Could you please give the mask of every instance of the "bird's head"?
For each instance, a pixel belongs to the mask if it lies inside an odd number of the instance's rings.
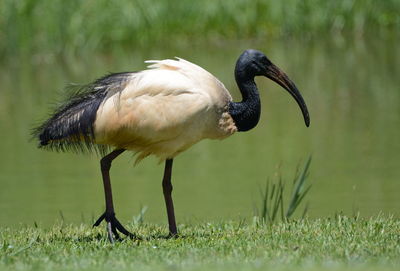
[[[298,104],[302,112],[306,126],[308,127],[310,123],[309,113],[306,105],[301,95],[296,86],[283,71],[276,66],[269,60],[265,54],[260,51],[252,49],[248,49],[242,53],[237,62],[236,67],[236,73],[237,75],[241,74],[245,76],[264,76],[272,80],[277,83],[285,89],[291,94]]]

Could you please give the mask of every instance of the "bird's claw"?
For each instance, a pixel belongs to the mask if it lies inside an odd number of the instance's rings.
[[[135,239],[140,240],[135,234],[133,234],[124,228],[120,222],[116,218],[114,213],[110,214],[108,214],[105,212],[99,217],[93,225],[93,227],[95,227],[99,226],[104,219],[107,223],[107,232],[108,238],[112,244],[113,243],[117,240],[121,240],[121,239],[118,232],[119,232],[127,236],[131,239]]]

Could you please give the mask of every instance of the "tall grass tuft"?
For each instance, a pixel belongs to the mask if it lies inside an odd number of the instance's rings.
[[[132,221],[134,225],[142,225],[144,222],[144,216],[148,208],[147,206],[141,206],[140,211],[138,215],[134,216]]]
[[[285,211],[284,198],[285,184],[283,181],[281,176],[278,177],[278,181],[274,183],[268,179],[264,188],[261,192],[261,205],[260,212],[257,212],[257,220],[263,223],[271,224],[279,219],[282,221],[288,221],[293,215],[310,190],[311,185],[305,183],[309,175],[309,169],[311,162],[311,155],[306,162],[301,172],[297,172],[293,180],[293,184],[291,196],[290,196],[286,210]],[[302,213],[302,218],[306,215],[308,208],[307,204]]]

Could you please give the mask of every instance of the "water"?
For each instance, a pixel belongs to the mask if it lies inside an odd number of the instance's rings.
[[[34,142],[29,142],[30,127],[46,116],[50,104],[57,100],[59,90],[68,82],[88,82],[110,71],[136,70],[144,68],[143,60],[180,56],[203,66],[223,81],[237,101],[240,97],[233,79],[233,68],[237,57],[245,48],[254,47],[262,50],[295,81],[306,101],[311,115],[311,127],[306,129],[299,109],[294,100],[277,85],[265,78],[257,78],[262,100],[262,114],[260,124],[250,132],[237,134],[223,141],[204,140],[176,158],[173,171],[174,197],[178,223],[230,219],[252,218],[259,199],[259,190],[268,178],[281,174],[289,187],[297,166],[313,154],[310,179],[313,186],[307,199],[310,217],[325,217],[340,212],[351,215],[358,212],[363,216],[375,215],[381,212],[399,216],[400,201],[398,195],[400,188],[400,78],[400,51],[397,40],[370,40],[362,41],[279,41],[264,43],[245,42],[209,47],[199,45],[188,48],[157,47],[133,52],[122,50],[106,56],[89,55],[83,58],[58,60],[51,56],[34,56],[31,61],[23,58],[1,64],[0,71],[0,130],[2,135],[0,145],[0,225],[17,225],[38,223],[45,226],[55,223],[62,215],[67,222],[88,223],[103,212],[104,203],[98,156],[55,153],[39,150]],[[119,218],[126,222],[139,213],[141,206],[148,206],[144,220],[154,223],[167,223],[161,187],[163,166],[151,157],[134,168],[132,154],[125,154],[115,161],[111,173],[116,211]]]

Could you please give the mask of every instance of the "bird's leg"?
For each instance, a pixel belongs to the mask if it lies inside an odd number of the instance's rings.
[[[172,183],[171,182],[171,178],[173,159],[167,159],[165,163],[165,166],[163,179],[162,184],[163,188],[163,192],[166,206],[168,218],[169,228],[169,235],[172,236],[176,236],[177,234],[177,230],[175,218],[173,202],[171,194],[173,189]]]
[[[117,149],[102,158],[100,162],[105,194],[106,211],[100,216],[94,224],[93,227],[98,226],[104,219],[107,223],[107,231],[110,242],[114,243],[114,237],[118,240],[120,239],[118,231],[132,238],[136,237],[124,228],[119,221],[118,221],[115,216],[112,195],[112,191],[111,187],[109,171],[110,170],[112,161],[122,153],[126,150],[123,149]]]

